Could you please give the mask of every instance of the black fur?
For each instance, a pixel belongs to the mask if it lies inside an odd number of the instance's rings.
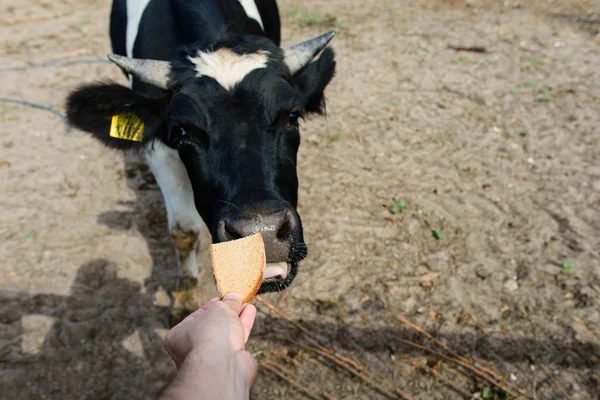
[[[112,7],[110,21],[110,34],[113,51],[116,54],[126,56],[126,47],[125,40],[121,40],[121,38],[125,38],[126,34],[127,19],[126,0],[114,0]]]
[[[334,76],[336,65],[334,51],[330,48],[326,48],[322,53],[319,59],[312,63],[295,75],[292,79],[292,84],[296,87],[303,97],[305,110],[308,112],[323,113],[325,109],[325,103],[324,90]]]
[[[112,83],[98,83],[98,84],[83,86],[70,94],[67,100],[66,110],[69,121],[79,129],[89,132],[98,140],[108,147],[120,150],[127,150],[139,148],[153,139],[159,127],[163,122],[163,114],[164,100],[148,98],[126,87]],[[143,137],[143,142],[118,139],[109,136],[112,116],[128,112],[135,114],[145,125]]]
[[[275,0],[255,0],[256,5],[259,12],[262,18],[265,30],[265,35],[269,38],[279,47],[281,43],[281,30],[278,7]]]

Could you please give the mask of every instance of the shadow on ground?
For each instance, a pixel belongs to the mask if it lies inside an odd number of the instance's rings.
[[[39,294],[33,295],[8,291],[0,291],[0,321],[3,327],[0,372],[3,398],[143,398],[144,394],[155,393],[167,383],[173,368],[162,346],[162,339],[158,333],[168,325],[168,309],[154,306],[152,296],[142,291],[138,283],[117,277],[117,266],[109,261],[98,259],[81,266],[72,287],[70,296]],[[27,388],[17,383],[25,381],[16,377],[26,376]],[[62,375],[70,375],[68,380],[63,379]],[[146,381],[149,385],[138,385]]]
[[[155,306],[152,295],[137,283],[117,277],[117,265],[106,260],[98,259],[81,266],[72,287],[70,296],[39,294],[34,295],[0,290],[0,320],[2,328],[0,360],[0,380],[5,398],[141,398],[156,393],[167,384],[173,372],[172,364],[162,347],[160,332],[164,333],[169,322],[170,310],[166,307]],[[600,347],[592,344],[563,342],[546,339],[488,337],[483,335],[458,333],[442,337],[450,348],[461,348],[461,354],[487,361],[530,362],[573,369],[596,368]],[[322,319],[317,321],[295,320],[316,335],[322,344],[363,354],[385,353],[418,356],[425,354],[401,342],[406,340],[422,343],[422,337],[402,326],[388,326],[380,328],[369,326],[357,327]],[[284,320],[261,314],[253,341],[287,346],[293,352],[303,340],[300,334]],[[27,376],[28,387],[24,388],[14,383],[21,374]],[[68,380],[58,378],[65,374],[71,375]]]

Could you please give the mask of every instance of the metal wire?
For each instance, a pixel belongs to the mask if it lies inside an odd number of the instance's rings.
[[[48,111],[58,116],[63,120],[65,128],[65,133],[70,133],[70,124],[65,114],[51,107],[37,103],[27,101],[19,99],[4,97],[0,97],[0,102],[4,102],[22,105],[29,106],[31,107]]]
[[[79,64],[92,64],[111,63],[108,59],[100,58],[88,58],[86,59],[78,59],[60,60],[50,61],[38,63],[19,66],[8,66],[0,67],[0,72],[25,70],[35,68],[39,68],[55,66],[59,66]]]

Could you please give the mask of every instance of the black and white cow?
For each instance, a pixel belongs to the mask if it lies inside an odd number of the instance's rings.
[[[328,47],[315,62],[314,57],[323,50],[335,33],[330,32],[286,49],[280,49],[280,20],[275,0],[114,0],[111,18],[110,31],[114,54],[108,57],[130,76],[132,89],[117,84],[103,83],[84,86],[70,94],[67,104],[68,117],[75,126],[89,133],[109,147],[123,150],[142,149],[165,199],[170,234],[178,254],[181,286],[195,285],[198,274],[196,259],[203,219],[211,233],[214,242],[222,242],[261,232],[265,241],[267,261],[261,292],[278,291],[288,286],[296,276],[298,264],[307,254],[300,218],[296,210],[298,195],[297,156],[300,140],[298,121],[309,113],[322,113],[324,109],[324,89],[333,77],[335,69],[334,52]]]

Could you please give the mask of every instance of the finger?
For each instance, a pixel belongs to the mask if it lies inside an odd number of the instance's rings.
[[[186,322],[190,320],[198,317],[203,313],[214,303],[221,300],[217,297],[211,299],[206,303],[198,309],[189,315],[182,321],[180,322],[182,323]]]
[[[182,325],[198,317],[201,313],[205,311],[206,310],[200,309],[193,312],[193,313],[189,315],[180,322],[177,326]]]
[[[247,343],[250,334],[254,324],[255,318],[257,314],[256,306],[249,304],[245,304],[240,314],[240,320],[244,329],[244,343]]]
[[[163,347],[175,363],[178,370],[181,365],[181,361],[177,355],[177,351],[176,350],[177,344],[181,339],[179,334],[172,329],[167,335],[163,343]]]
[[[202,306],[201,309],[206,310],[214,303],[220,300],[220,298],[219,297],[215,297],[211,299],[208,302]]]
[[[243,303],[242,304],[242,299],[238,294],[234,293],[228,293],[223,299],[223,303],[227,305],[231,310],[235,312],[235,315],[239,315],[242,309]]]

